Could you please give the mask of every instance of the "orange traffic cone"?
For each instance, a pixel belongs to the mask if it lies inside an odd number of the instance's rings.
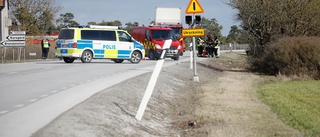
[[[206,57],[206,50],[203,50],[203,57]]]

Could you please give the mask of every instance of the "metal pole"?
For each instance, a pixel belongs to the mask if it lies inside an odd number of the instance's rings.
[[[4,47],[2,47],[2,64],[4,64]]]
[[[192,37],[192,41],[193,45],[192,43],[193,49],[193,63],[194,77],[194,81],[199,82],[199,78],[197,74],[196,61],[196,53],[195,49],[196,51],[195,37]],[[195,28],[195,14],[193,14],[193,24],[192,28]]]
[[[5,60],[6,51],[6,47],[4,47],[4,51],[3,58],[5,64],[5,62],[6,58]]]
[[[193,46],[192,47],[193,44],[191,42],[189,48],[190,46],[190,69],[193,69],[193,52],[195,51],[192,50]]]
[[[13,62],[11,63],[14,63],[14,48],[12,48],[13,58]]]
[[[22,48],[23,47],[19,47],[18,52],[18,62],[20,63],[21,54]]]

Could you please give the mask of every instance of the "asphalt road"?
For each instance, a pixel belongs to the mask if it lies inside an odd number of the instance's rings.
[[[102,90],[112,86],[130,78],[135,77],[148,72],[152,72],[157,61],[145,60],[142,61],[138,64],[132,64],[126,60],[122,64],[117,64],[109,60],[95,60],[91,63],[82,63],[78,60],[71,64],[67,64],[59,60],[48,61],[50,60],[44,60],[37,62],[6,64],[0,64],[0,137],[20,137],[29,136],[33,133],[47,124],[59,115],[85,100],[94,94]],[[170,59],[166,59],[163,68],[180,62],[185,62],[190,60],[190,54],[187,50],[178,62]]]
[[[95,60],[91,63],[81,63],[81,61],[76,61],[71,64],[67,64],[59,60],[48,61],[50,60],[45,60],[37,62],[6,64],[0,64],[0,136],[2,137],[29,136],[36,131],[64,112],[98,92],[113,85],[117,84],[127,79],[149,72],[153,71],[156,61],[146,60],[141,61],[139,64],[131,64],[128,60],[120,64],[117,64],[109,60]],[[186,56],[181,57],[179,61],[175,61],[167,58],[163,67],[169,66],[182,61],[188,61],[190,57]]]

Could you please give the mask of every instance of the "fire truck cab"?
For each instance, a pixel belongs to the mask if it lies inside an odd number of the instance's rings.
[[[159,59],[163,50],[163,46],[165,42],[165,40],[170,39],[172,39],[172,43],[170,47],[167,51],[165,57],[170,57],[170,58],[175,60],[179,60],[181,54],[181,50],[180,50],[182,47],[180,43],[178,38],[174,35],[173,30],[173,29],[168,27],[154,26],[139,26],[137,27],[133,27],[131,31],[131,36],[138,41],[144,45],[145,53],[145,57],[147,57],[151,60],[155,60]]]

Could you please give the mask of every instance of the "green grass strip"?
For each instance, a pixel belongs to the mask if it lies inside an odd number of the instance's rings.
[[[279,116],[285,123],[303,132],[308,136],[320,136],[320,81],[290,81],[286,82],[282,82],[270,84],[263,85],[258,91],[261,97]]]

